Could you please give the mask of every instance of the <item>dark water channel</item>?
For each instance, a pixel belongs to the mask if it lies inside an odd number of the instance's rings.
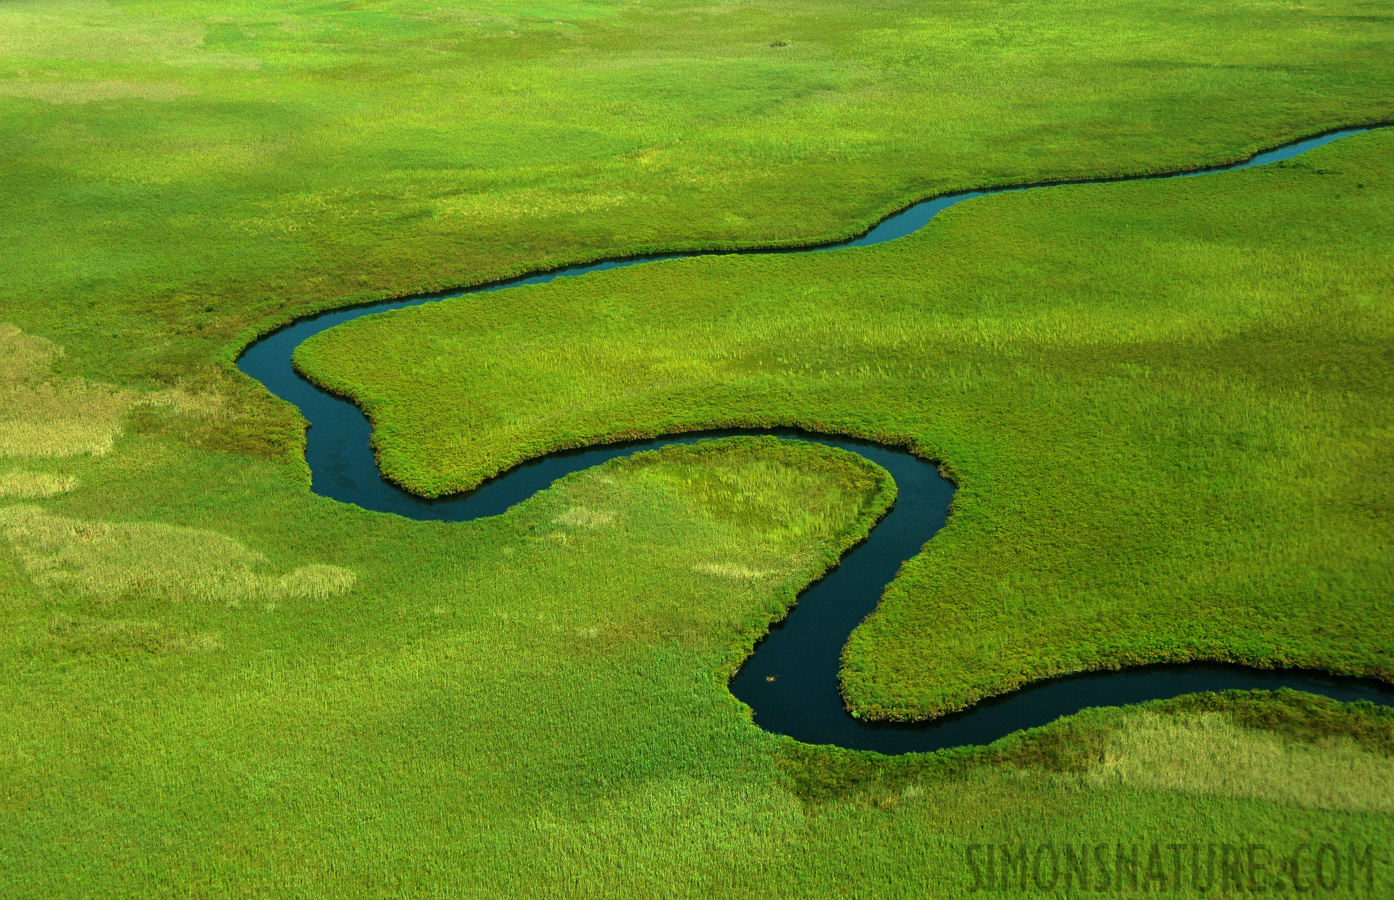
[[[1015,731],[1044,724],[1087,707],[1121,705],[1203,691],[1293,688],[1348,701],[1363,700],[1394,707],[1394,685],[1296,670],[1265,670],[1215,663],[1162,665],[1070,676],[1036,684],[978,704],[962,713],[914,724],[867,724],[848,715],[838,692],[839,654],[851,631],[875,608],[886,585],[944,524],[954,487],[931,464],[901,449],[845,438],[778,429],[713,431],[550,454],[506,472],[467,494],[430,500],[407,493],[380,476],[370,445],[370,425],[357,406],[318,389],[295,371],[290,361],[296,345],[319,332],[360,317],[449,298],[667,259],[712,254],[686,253],[607,261],[454,292],[394,300],[305,317],[250,344],[238,361],[240,369],[298,408],[310,424],[306,453],[315,493],[364,508],[420,520],[463,521],[495,515],[551,485],[559,477],[632,452],[719,436],[756,433],[816,442],[860,454],[888,470],[898,486],[898,501],[862,544],[845,554],[838,567],[804,592],[788,618],[775,625],[730,684],[733,694],[750,706],[760,727],[804,741],[893,754],[989,743]],[[1046,189],[1047,185],[960,193],[923,201],[887,218],[858,238],[812,248],[744,252],[818,252],[885,242],[920,230],[941,210],[976,197],[1008,191]],[[1284,160],[1364,129],[1349,129],[1299,141],[1233,165],[1151,178],[1209,174]]]

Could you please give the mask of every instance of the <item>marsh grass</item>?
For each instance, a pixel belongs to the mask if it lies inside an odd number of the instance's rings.
[[[14,210],[0,225],[3,318],[65,344],[71,374],[133,390],[194,378],[238,400],[233,414],[200,432],[198,441],[279,457],[296,453],[298,437],[289,412],[237,387],[222,360],[255,331],[294,310],[488,280],[526,269],[668,247],[794,245],[852,233],[920,196],[989,184],[1173,169],[1226,160],[1322,128],[1391,117],[1387,15],[1363,2],[1326,0],[1291,11],[1259,3],[1221,8],[1190,0],[1163,8],[1035,1],[1009,9],[957,3],[612,3],[441,8],[423,0],[394,0],[377,8],[184,0],[177,7],[76,2],[7,4],[0,11],[0,151],[7,153],[3,193]]]
[[[53,515],[36,506],[0,507],[0,530],[35,583],[49,589],[76,592],[110,605],[133,597],[192,602],[223,602],[262,601],[286,598],[322,600],[351,591],[356,577],[351,571],[338,566],[316,565],[302,567],[280,576],[268,571],[267,559],[230,538],[210,531],[151,523],[111,523],[84,521]]]
[[[860,457],[836,449],[760,437],[734,437],[634,454],[564,479],[570,499],[542,513],[532,539],[559,559],[591,559],[602,548],[612,548],[615,560],[653,555],[656,542],[664,548],[658,557],[668,575],[683,585],[677,596],[652,598],[655,610],[687,605],[694,593],[735,594],[751,607],[722,611],[698,602],[663,629],[695,643],[719,631],[722,655],[712,682],[721,686],[772,622],[784,616],[801,588],[836,562],[843,550],[865,537],[871,525],[895,499],[894,484],[881,468]],[[602,612],[609,604],[603,597],[622,583],[625,591],[642,591],[643,569],[634,572],[622,564],[586,564],[566,579],[576,592],[568,617],[582,615],[571,630],[588,631],[595,627],[581,611],[591,607]]]
[[[722,676],[801,588],[880,514],[863,472],[776,447],[581,472],[501,518],[456,527],[378,516],[312,496],[301,455],[302,421],[228,365],[252,335],[300,311],[658,248],[799,244],[851,233],[912,199],[951,188],[1157,170],[1224,161],[1332,126],[1390,118],[1392,26],[1387,3],[0,3],[0,381],[26,393],[30,428],[102,392],[130,392],[122,436],[101,456],[83,453],[23,465],[78,484],[43,500],[43,512],[11,512],[57,542],[0,548],[0,891],[10,896],[971,897],[963,844],[1187,839],[1277,843],[1315,834],[1390,846],[1390,817],[1250,797],[1088,782],[1114,720],[1086,714],[984,750],[898,760],[791,744],[759,731]],[[646,417],[654,428],[801,414],[809,426],[921,443],[965,479],[944,551],[908,574],[901,619],[881,619],[869,706],[921,710],[1092,659],[1135,660],[1188,648],[1368,666],[1390,567],[1372,533],[1385,526],[1388,200],[1381,179],[1290,166],[1310,181],[1341,184],[1340,208],[1305,203],[1308,235],[1266,227],[1278,183],[1194,217],[1175,197],[978,207],[970,230],[933,252],[795,262],[727,261],[692,273],[697,291],[614,274],[575,303],[485,307],[479,352],[465,349],[484,383],[508,384],[514,355],[540,392],[575,405],[528,424],[522,397],[483,397],[424,424],[444,435],[476,415],[468,447],[446,439],[444,481],[484,477],[513,455],[541,453],[571,421],[581,443]],[[1387,720],[1336,704],[1297,708],[1280,696],[1233,701],[1224,711],[1319,743],[1336,733],[1373,748],[1391,742]],[[449,340],[441,359],[379,348],[384,366],[430,363],[456,387]],[[357,574],[333,603],[264,599],[343,586],[344,574],[313,569],[320,562]],[[567,357],[585,389],[533,380]],[[1113,261],[1075,269],[1077,254],[1038,253],[1041,238]],[[103,447],[110,424],[45,445]],[[264,598],[170,603],[170,591]],[[1296,531],[1254,531],[1277,507]],[[806,517],[780,493],[797,489],[822,518]],[[114,608],[81,585],[129,590]],[[150,403],[151,394],[180,389],[197,400]],[[997,253],[1019,267],[959,264]],[[1130,205],[1173,226],[1139,225]],[[426,464],[411,476],[425,485],[443,470]]]
[[[1162,791],[1188,791],[1197,795],[1244,797],[1279,803],[1298,802],[1295,795],[1282,795],[1283,766],[1300,786],[1312,773],[1313,782],[1300,789],[1313,807],[1323,805],[1322,797],[1348,796],[1336,785],[1325,795],[1318,778],[1337,773],[1346,762],[1373,778],[1374,797],[1351,802],[1385,804],[1387,794],[1378,779],[1394,753],[1394,711],[1366,703],[1344,704],[1325,697],[1290,690],[1208,692],[1124,707],[1090,708],[1050,724],[1010,735],[986,747],[960,747],[934,754],[909,754],[896,757],[785,743],[778,760],[803,799],[815,803],[886,796],[928,778],[957,777],[982,765],[1059,776],[1067,783],[1103,788],[1129,785]],[[1191,755],[1214,752],[1220,758],[1213,769],[1214,781],[1206,781],[1208,768],[1152,737],[1175,730]],[[1142,784],[1154,774],[1175,784]],[[1335,747],[1339,750],[1328,760],[1323,751]],[[1228,783],[1237,793],[1217,790]]]
[[[16,497],[26,499],[35,499],[49,497],[70,491],[77,485],[77,479],[73,476],[62,476],[48,473],[18,470],[0,474],[0,497]]]
[[[1140,715],[1125,719],[1104,750],[1102,761],[1084,775],[1089,782],[1100,785],[1125,785],[1153,790],[1253,798],[1312,807],[1386,813],[1394,812],[1394,757],[1370,752],[1349,738],[1335,737],[1316,743],[1289,740],[1280,735],[1243,729],[1220,712],[1192,716]]]
[[[888,474],[876,465],[841,450],[829,455],[809,454],[803,467],[792,466],[785,446],[772,439],[748,438],[735,441],[741,452],[722,457],[707,457],[711,450],[705,445],[691,453],[698,459],[713,459],[713,464],[689,467],[675,487],[715,518],[753,530],[767,530],[788,540],[802,541],[815,536],[836,535],[855,531],[866,515],[866,503],[884,492],[886,502],[894,500],[895,490]],[[851,479],[841,472],[833,490],[826,487],[828,473],[851,466],[857,477]],[[771,458],[760,455],[767,450]]]
[[[996,196],[954,208],[920,234],[889,245],[805,256],[692,259],[602,273],[361,319],[308,340],[295,354],[302,372],[361,403],[374,423],[377,454],[390,476],[429,495],[468,487],[496,471],[548,450],[625,437],[726,426],[791,425],[905,444],[941,461],[960,485],[950,526],[907,566],[845,651],[844,693],[866,717],[916,718],[939,714],[1045,676],[1149,662],[1215,659],[1390,677],[1390,591],[1388,443],[1380,438],[1394,384],[1385,349],[1394,333],[1386,287],[1394,281],[1394,185],[1387,166],[1394,135],[1380,131],[1331,145],[1288,165],[1196,179],[1077,187]],[[785,525],[841,516],[834,506],[793,507]],[[741,518],[740,495],[729,496],[721,514]],[[715,474],[685,488],[701,494]]]
[[[801,745],[761,732],[727,692],[722,674],[807,582],[883,511],[886,485],[856,457],[784,441],[720,442],[618,460],[569,477],[501,517],[462,525],[419,523],[361,512],[310,496],[278,466],[209,454],[139,435],[82,468],[83,484],[46,504],[64,521],[92,521],[119,505],[156,515],[194,508],[282,560],[331,560],[365,575],[353,593],[331,603],[182,603],[133,596],[114,609],[87,595],[32,587],[6,541],[0,541],[0,583],[24,602],[1,603],[0,752],[0,869],[17,895],[174,894],[202,879],[274,896],[490,895],[747,897],[918,896],[970,897],[963,845],[983,841],[1290,841],[1294,834],[1342,834],[1342,840],[1387,841],[1389,816],[1085,780],[1126,711],[1095,711],[984,749],[898,758]],[[1394,746],[1387,717],[1336,704],[1252,695],[1223,707],[1239,721],[1272,720],[1314,745],[1338,733],[1368,747]],[[806,531],[786,490],[794,484],[810,509],[838,501],[864,510],[850,532]],[[591,528],[567,523],[574,509],[613,512],[612,524]],[[1211,704],[1176,709],[1187,716],[1216,711]],[[696,570],[717,561],[723,574]]]
[[[225,415],[225,405],[219,394],[177,387],[143,393],[120,389],[78,377],[62,378],[52,372],[53,363],[64,358],[63,351],[50,341],[24,333],[15,326],[0,324],[0,457],[58,458],[85,455],[101,456],[109,452],[122,430],[127,413],[135,406],[169,415],[213,422]]]
[[[158,655],[176,655],[209,653],[224,649],[224,643],[218,638],[210,634],[187,633],[157,622],[148,621],[78,618],[59,614],[49,623],[49,633],[55,645],[70,653],[108,656],[135,653]]]

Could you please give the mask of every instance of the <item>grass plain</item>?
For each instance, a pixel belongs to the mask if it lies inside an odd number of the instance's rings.
[[[28,0],[0,7],[0,517],[0,892],[7,896],[972,896],[967,845],[1212,843],[1389,847],[1391,822],[1381,803],[1394,736],[1389,714],[1290,695],[1194,698],[1132,710],[1096,710],[986,748],[898,759],[794,744],[754,729],[722,679],[764,626],[874,518],[888,487],[855,459],[757,441],[638,457],[577,475],[499,518],[453,527],[368,514],[308,494],[298,419],[229,365],[247,339],[298,311],[498,278],[528,268],[663,248],[804,244],[852,232],[911,199],[960,187],[1175,169],[1218,162],[1322,128],[1394,119],[1389,3],[715,3],[162,3]],[[686,262],[531,292],[516,321],[473,299],[420,315],[478,317],[480,344],[433,332],[433,343],[306,362],[324,378],[348,378],[382,422],[384,455],[398,475],[428,489],[467,482],[548,444],[684,422],[778,418],[909,441],[946,461],[963,486],[953,525],[851,646],[849,692],[868,712],[936,709],[1046,671],[1187,649],[1374,672],[1387,664],[1389,138],[1372,136],[1281,169],[1184,183],[1061,190],[961,207],[915,241],[856,254]],[[503,393],[458,407],[474,448],[447,443],[439,466],[416,455],[444,426],[413,377],[462,389],[453,341]],[[543,383],[558,406],[528,406],[508,378],[555,372],[539,354],[564,334],[575,376]],[[510,432],[509,417],[528,407],[550,422]],[[959,608],[942,608],[949,578],[970,588]],[[943,681],[906,668],[927,651]],[[1325,790],[1333,772],[1351,772],[1350,791]]]

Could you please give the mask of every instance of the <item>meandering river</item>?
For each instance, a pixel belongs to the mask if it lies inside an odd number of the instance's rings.
[[[902,449],[839,437],[784,430],[706,432],[551,454],[500,475],[469,493],[430,501],[405,492],[380,476],[370,445],[370,425],[356,405],[321,390],[300,376],[291,364],[294,347],[315,334],[359,317],[460,296],[667,259],[712,254],[684,253],[615,260],[556,270],[506,282],[441,294],[410,297],[306,317],[256,340],[238,359],[240,369],[298,408],[309,422],[306,456],[315,493],[365,508],[422,520],[464,521],[498,514],[552,484],[559,477],[632,452],[723,435],[765,434],[820,443],[860,454],[884,467],[897,482],[898,500],[865,541],[845,554],[837,567],[803,592],[791,613],[773,628],[731,682],[732,693],[752,708],[758,726],[805,741],[894,754],[984,743],[1092,706],[1120,705],[1210,690],[1293,688],[1348,701],[1363,700],[1394,707],[1394,684],[1293,670],[1265,670],[1215,663],[1172,664],[1076,675],[1043,682],[980,703],[962,713],[914,724],[874,724],[849,716],[838,691],[840,651],[851,631],[873,610],[902,563],[917,553],[945,523],[954,488],[932,464]],[[741,252],[819,252],[886,242],[920,230],[943,209],[977,197],[1009,191],[1048,189],[1056,184],[958,193],[925,200],[887,218],[855,239],[809,248]],[[1367,129],[1346,129],[1298,141],[1232,165],[1145,178],[1190,177],[1273,163]]]

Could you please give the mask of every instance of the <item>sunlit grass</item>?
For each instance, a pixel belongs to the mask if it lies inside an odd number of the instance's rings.
[[[1332,738],[1317,744],[1289,741],[1277,734],[1240,729],[1224,715],[1216,713],[1191,717],[1142,715],[1126,719],[1106,748],[1102,762],[1085,776],[1096,785],[1121,785],[1198,794],[1253,798],[1313,807],[1387,813],[1394,812],[1394,757],[1364,750],[1348,738]]]
[[[29,499],[48,497],[69,491],[76,485],[76,478],[72,476],[63,476],[46,473],[19,470],[0,474],[0,497],[15,497]]]
[[[40,586],[86,594],[109,605],[132,595],[178,601],[235,603],[289,598],[321,600],[348,592],[353,586],[356,575],[343,567],[324,565],[305,566],[280,576],[269,570],[266,558],[228,537],[213,532],[154,523],[109,523],[76,520],[51,514],[36,506],[0,507],[0,535],[8,541],[31,579]]]
[[[210,425],[199,439],[268,454],[294,452],[295,433],[281,413],[260,405],[217,360],[235,338],[291,309],[482,280],[537,266],[659,247],[805,242],[851,232],[898,206],[937,191],[995,183],[1179,168],[1229,159],[1313,130],[1394,116],[1387,53],[1390,24],[1380,4],[1326,0],[1294,10],[1270,5],[1033,3],[1008,7],[916,2],[750,4],[670,2],[449,7],[413,0],[361,5],[187,1],[169,4],[42,1],[0,7],[0,150],[6,158],[3,193],[14,212],[0,223],[0,319],[60,340],[72,356],[70,373],[125,387],[189,383],[239,395],[235,416]]]
[[[76,377],[63,378],[52,373],[53,363],[65,357],[61,349],[48,340],[26,334],[11,325],[0,323],[0,457],[60,458],[81,455],[103,455],[109,452],[122,430],[127,413],[137,405],[203,420],[216,420],[225,414],[225,403],[217,393],[177,388],[139,393]]]
[[[110,456],[88,460],[77,488],[46,503],[55,518],[89,523],[120,510],[172,517],[193,512],[229,533],[254,534],[274,574],[324,560],[360,573],[354,591],[328,602],[180,603],[132,594],[109,605],[96,595],[28,583],[22,563],[0,539],[0,571],[23,602],[0,596],[8,651],[0,657],[0,814],[7,828],[0,868],[18,890],[47,896],[178,890],[203,877],[276,896],[390,896],[431,891],[445,895],[750,897],[922,896],[927,884],[946,897],[969,896],[963,846],[972,841],[1288,841],[1296,833],[1385,842],[1389,817],[1241,797],[1092,783],[1031,748],[1054,741],[1060,754],[1106,746],[1096,717],[994,750],[901,760],[791,745],[756,728],[726,690],[724,673],[803,585],[874,519],[887,499],[877,472],[844,453],[782,441],[729,441],[633,457],[573,475],[501,517],[455,526],[366,514],[310,496],[275,465],[238,462],[136,435]],[[854,764],[831,795],[815,795],[778,763],[797,750],[824,765]],[[853,532],[808,531],[798,507],[839,510]],[[1342,707],[1342,721],[1387,730],[1387,720]],[[76,840],[93,849],[78,857],[61,849]]]

